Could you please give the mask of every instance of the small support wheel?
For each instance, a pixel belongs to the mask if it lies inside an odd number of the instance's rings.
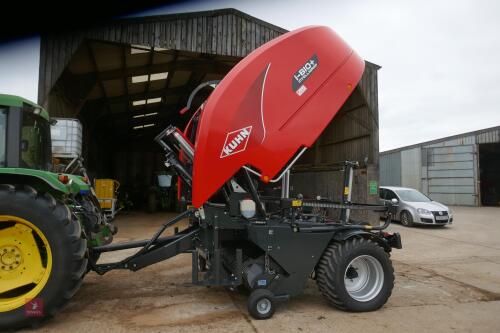
[[[266,289],[256,289],[249,296],[247,301],[247,305],[248,311],[253,318],[259,320],[268,319],[272,317],[275,311],[275,307],[274,294],[270,291]]]

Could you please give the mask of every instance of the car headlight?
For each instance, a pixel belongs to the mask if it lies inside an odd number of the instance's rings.
[[[419,214],[426,214],[428,215],[432,213],[429,210],[421,208],[418,208],[417,211]]]

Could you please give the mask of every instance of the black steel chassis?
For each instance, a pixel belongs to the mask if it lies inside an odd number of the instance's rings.
[[[230,190],[230,186],[223,187],[225,203],[214,203],[208,202],[198,209],[190,208],[162,225],[151,239],[93,247],[92,251],[100,253],[135,248],[139,249],[136,253],[118,262],[103,264],[92,263],[91,268],[98,273],[103,274],[114,269],[125,269],[136,271],[158,262],[163,261],[182,253],[190,253],[192,257],[192,282],[197,285],[244,286],[251,290],[262,288],[270,290],[276,299],[285,299],[300,293],[323,253],[330,242],[347,240],[352,237],[364,237],[374,240],[388,252],[393,248],[401,248],[401,239],[398,233],[390,234],[383,231],[389,224],[397,209],[396,205],[379,205],[352,203],[350,199],[353,170],[357,164],[352,162],[343,162],[343,168],[345,177],[342,201],[336,202],[325,200],[306,200],[298,198],[276,197],[263,197],[258,194],[250,173],[246,169],[242,169],[247,192],[239,193]],[[186,184],[191,185],[191,176],[184,163],[177,158],[178,154],[171,146],[182,148],[183,143],[178,143],[178,131],[168,128],[155,139],[164,148],[166,155],[166,165],[174,168]],[[374,226],[349,219],[352,210],[369,210],[379,212],[388,216],[384,224]],[[250,196],[256,203],[257,211],[255,217],[246,220],[239,212],[239,201],[243,197]],[[340,211],[340,218],[336,220],[321,219],[302,213],[306,210],[315,208],[336,209]],[[264,208],[266,203],[271,203],[279,206],[279,211],[273,214],[267,213]],[[173,235],[161,237],[166,229],[174,227]],[[187,220],[187,225],[180,232],[177,223]],[[164,140],[173,142],[168,144]]]

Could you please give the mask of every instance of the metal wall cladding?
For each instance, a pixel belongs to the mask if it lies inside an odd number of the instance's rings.
[[[475,206],[479,205],[479,196],[478,145],[488,143],[500,143],[500,127],[496,127],[432,141],[388,152],[382,153],[380,157],[380,177],[382,185],[406,186],[416,188],[429,196],[434,200],[450,205],[464,205]],[[420,170],[416,167],[420,163]],[[400,176],[400,182],[397,181]]]
[[[382,154],[380,157],[380,186],[401,186],[402,182],[402,178],[401,176],[402,172],[402,168],[401,151],[391,152],[392,153]]]
[[[425,192],[434,200],[450,205],[468,205],[473,206],[478,204],[478,196],[476,184],[477,174],[477,160],[475,152],[475,137],[466,137],[462,139],[457,139],[436,144],[423,148],[422,178]],[[452,144],[463,144],[454,146]]]
[[[421,151],[420,147],[416,147],[408,150],[401,151],[401,186],[407,187],[414,188],[421,191]]]

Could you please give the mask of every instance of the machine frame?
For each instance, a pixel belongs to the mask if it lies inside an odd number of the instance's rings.
[[[92,269],[101,275],[113,269],[125,269],[136,271],[182,253],[192,253],[192,283],[198,285],[227,286],[231,287],[244,286],[252,291],[263,289],[270,291],[274,300],[285,300],[300,293],[310,275],[314,273],[318,261],[330,242],[341,242],[357,237],[372,240],[389,253],[392,248],[402,248],[400,234],[384,232],[397,208],[397,203],[386,205],[360,204],[351,202],[353,171],[359,164],[347,161],[340,164],[344,174],[343,198],[341,202],[326,200],[309,200],[287,197],[288,177],[283,178],[284,189],[281,197],[263,197],[258,193],[251,173],[244,167],[241,171],[243,180],[240,185],[249,191],[237,192],[226,186],[221,190],[225,202],[208,202],[199,208],[192,207],[162,225],[151,239],[93,247],[94,252],[99,253],[134,248],[140,248],[136,253],[119,262],[93,265]],[[165,151],[165,165],[172,166],[187,185],[191,184],[191,175],[178,157],[181,150],[189,159],[195,158],[189,143],[177,128],[170,126],[155,138]],[[375,226],[350,219],[351,210],[367,210],[379,212],[389,216],[383,225]],[[243,218],[239,212],[238,203],[242,198],[250,198],[260,207],[253,218]],[[318,214],[304,214],[305,209],[336,209],[340,210],[340,219],[324,219]],[[161,237],[164,231],[175,226],[174,236]],[[266,212],[265,207],[274,204],[280,208],[274,213]],[[189,220],[188,226],[180,231],[176,225],[185,219]]]

